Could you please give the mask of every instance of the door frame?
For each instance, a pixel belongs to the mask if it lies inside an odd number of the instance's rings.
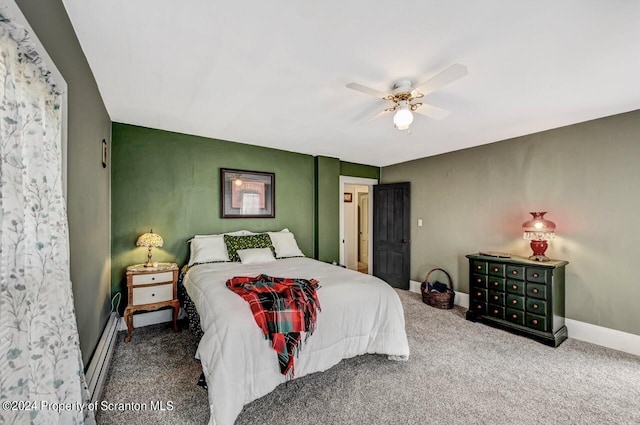
[[[363,178],[359,177],[345,176],[339,176],[339,184],[340,188],[339,195],[340,202],[339,215],[340,232],[339,236],[340,256],[340,264],[344,264],[345,260],[344,245],[344,200],[343,195],[345,191],[345,184],[350,184],[364,186],[368,186],[370,195],[373,193],[373,186],[379,183],[378,179]],[[374,202],[369,202],[368,213],[368,274],[373,274],[373,203]]]

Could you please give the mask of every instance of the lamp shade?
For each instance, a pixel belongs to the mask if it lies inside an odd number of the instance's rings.
[[[394,116],[393,121],[396,128],[400,130],[404,130],[408,129],[410,125],[413,121],[413,115],[410,109],[407,101],[402,101]]]
[[[163,240],[161,236],[157,234],[150,230],[150,232],[144,234],[139,237],[136,243],[136,246],[142,246],[150,248],[153,247],[155,248],[163,246]]]

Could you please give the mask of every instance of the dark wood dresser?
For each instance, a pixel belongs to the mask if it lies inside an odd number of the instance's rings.
[[[545,262],[531,261],[522,257],[502,258],[477,254],[466,255],[469,260],[469,309],[466,316],[467,320],[480,322],[517,333],[539,341],[547,345],[556,347],[568,337],[564,319],[565,313],[565,267],[569,262],[553,260]]]

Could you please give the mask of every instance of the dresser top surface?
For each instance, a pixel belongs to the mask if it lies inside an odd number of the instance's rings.
[[[570,262],[562,260],[536,261],[527,259],[529,258],[512,255],[508,258],[476,254],[468,254],[465,258],[476,260],[491,262],[503,263],[530,266],[553,268],[567,265]]]

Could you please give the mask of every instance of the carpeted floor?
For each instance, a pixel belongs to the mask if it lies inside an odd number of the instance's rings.
[[[411,356],[408,362],[388,361],[384,356],[368,355],[345,360],[328,371],[307,376],[280,386],[270,394],[245,406],[236,424],[543,424],[640,424],[640,357],[569,339],[555,349],[516,335],[465,320],[463,309],[439,310],[423,304],[419,294],[398,290],[405,309]],[[124,411],[98,411],[98,424],[206,424],[209,416],[206,390],[196,385],[201,369],[194,357],[197,342],[186,330],[175,334],[169,326],[158,325],[135,330],[130,344],[123,343],[124,332],[120,333],[102,400],[109,403],[141,402],[150,407],[151,401],[171,402],[174,409],[162,411]]]

